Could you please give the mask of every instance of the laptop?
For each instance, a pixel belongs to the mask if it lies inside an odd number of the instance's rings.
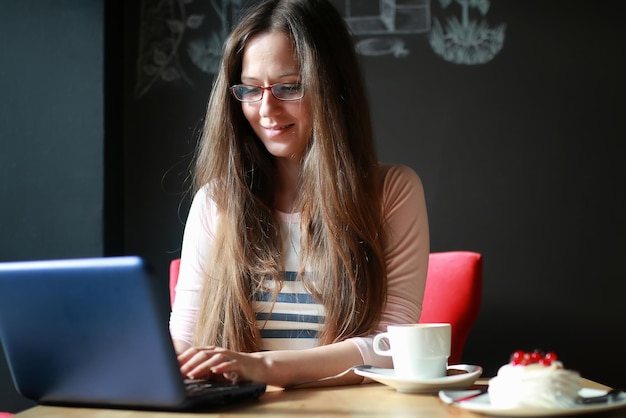
[[[14,385],[21,395],[39,404],[107,408],[171,410],[209,409],[254,400],[266,391],[265,383],[191,382],[183,379],[168,330],[169,302],[165,295],[161,298],[157,283],[143,259],[133,256],[0,263],[0,337]]]

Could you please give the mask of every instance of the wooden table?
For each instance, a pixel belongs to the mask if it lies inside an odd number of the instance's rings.
[[[437,394],[404,394],[396,392],[393,388],[376,383],[361,385],[284,391],[278,388],[269,387],[267,392],[257,401],[216,411],[203,413],[182,413],[143,411],[38,406],[17,414],[16,418],[156,418],[243,417],[254,417],[258,416],[311,418],[318,417],[382,417],[386,418],[409,417],[424,417],[433,418],[444,417],[467,418],[485,417],[456,407],[447,405],[440,401]],[[626,418],[626,407],[599,415],[603,417]],[[607,389],[607,387],[585,379],[583,386],[592,388]],[[476,386],[486,385],[487,379],[478,379]]]

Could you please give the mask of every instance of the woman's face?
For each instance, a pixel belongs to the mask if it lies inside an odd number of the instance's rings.
[[[278,159],[287,159],[300,163],[302,157],[312,133],[312,126],[310,106],[306,93],[302,99],[290,101],[283,101],[274,97],[270,90],[264,90],[262,99],[258,102],[242,103],[242,110],[249,123],[268,151]],[[257,35],[249,40],[244,50],[242,66],[241,83],[255,86],[266,87],[279,83],[300,83],[300,70],[291,41],[284,33],[276,31]]]

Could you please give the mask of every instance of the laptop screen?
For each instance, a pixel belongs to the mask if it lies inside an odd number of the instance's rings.
[[[176,409],[188,404],[187,393],[168,331],[169,301],[166,296],[167,282],[159,283],[140,257],[106,257],[97,258],[0,263],[0,335],[15,386],[22,395],[39,403],[165,409]],[[265,384],[257,384],[254,392],[257,397],[265,390]]]

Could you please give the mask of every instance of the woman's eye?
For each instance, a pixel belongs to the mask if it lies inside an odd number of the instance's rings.
[[[299,92],[301,87],[299,84],[284,84],[280,86],[280,90],[285,93],[290,93]]]
[[[255,95],[259,93],[260,89],[261,88],[250,86],[241,86],[240,91],[242,95],[246,96],[251,95]]]

